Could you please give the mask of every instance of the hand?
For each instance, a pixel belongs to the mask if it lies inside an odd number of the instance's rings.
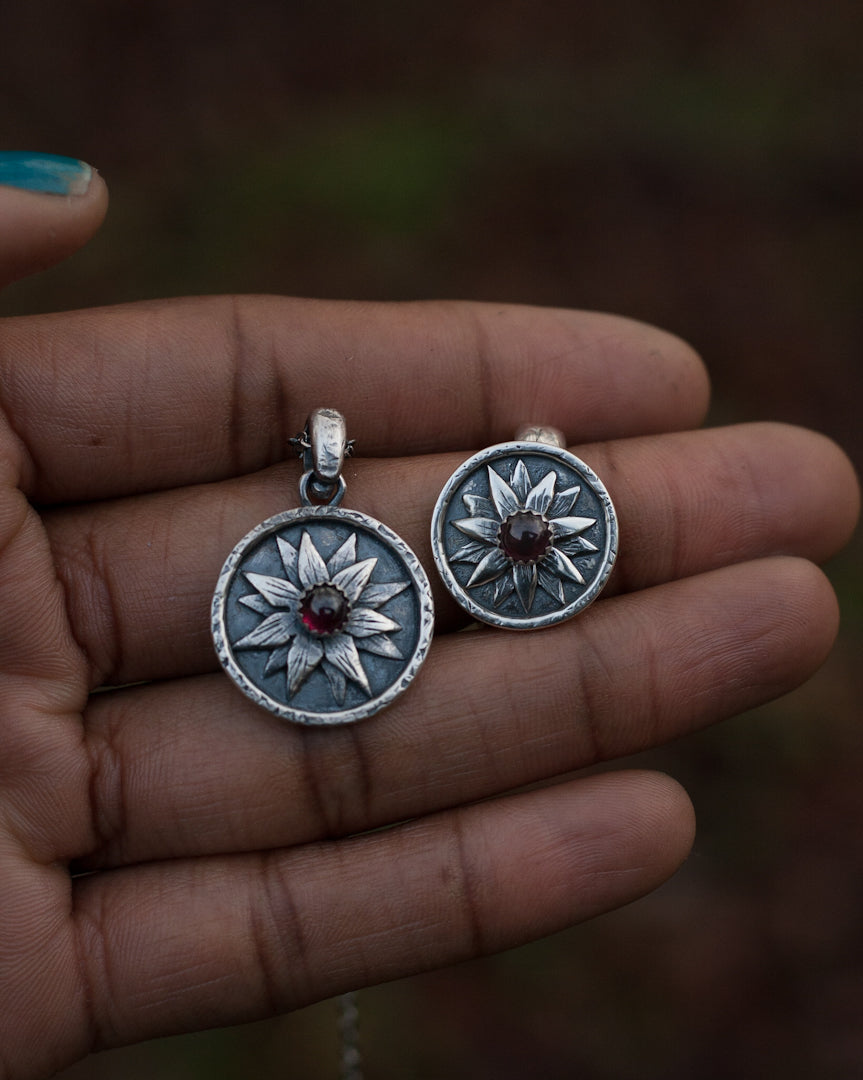
[[[265,298],[191,299],[5,321],[0,327],[0,912],[0,1077],[39,1078],[100,1047],[264,1016],[349,989],[518,944],[632,900],[665,880],[687,855],[693,836],[692,806],[666,776],[630,771],[574,779],[565,774],[661,743],[782,694],[814,672],[830,648],[838,619],[832,590],[815,565],[846,541],[857,511],[856,481],[843,454],[823,437],[775,424],[695,431],[708,403],[705,372],[687,345],[657,329],[603,315],[469,304],[357,305]],[[207,609],[222,561],[240,536],[267,516],[295,505],[299,467],[288,443],[312,407],[341,409],[360,455],[348,464],[346,504],[377,517],[401,534],[431,571],[427,526],[437,492],[459,461],[531,419],[562,428],[608,487],[620,515],[621,557],[604,597],[571,623],[544,632],[454,634],[462,620],[435,581],[439,636],[414,686],[385,713],[343,730],[303,729],[278,721],[245,700],[216,668]],[[33,265],[0,250],[0,268],[10,280]],[[77,204],[95,228],[97,188]]]

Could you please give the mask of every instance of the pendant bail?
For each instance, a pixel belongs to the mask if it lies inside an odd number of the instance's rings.
[[[307,470],[311,468],[315,478],[321,485],[331,486],[337,483],[342,471],[347,445],[345,420],[341,413],[333,409],[321,408],[313,411],[308,418],[306,430],[308,434],[309,449],[303,460]]]
[[[566,449],[566,440],[564,435],[559,429],[545,425],[523,425],[516,431],[515,438],[516,442],[531,442],[540,443]]]
[[[346,422],[341,413],[333,409],[321,408],[315,410],[309,415],[304,433],[298,440],[305,470],[300,482],[300,495],[304,504],[337,505],[343,497],[346,485],[342,472],[345,455],[351,452],[352,444],[346,439]]]

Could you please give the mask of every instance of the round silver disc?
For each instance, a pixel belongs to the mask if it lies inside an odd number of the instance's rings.
[[[533,629],[565,621],[589,605],[605,585],[617,554],[618,534],[616,515],[608,493],[596,474],[581,460],[559,446],[519,441],[488,447],[463,463],[444,486],[433,512],[431,540],[434,558],[442,579],[457,602],[476,619],[499,627]]]
[[[392,530],[364,514],[330,506],[305,506],[268,519],[243,538],[228,556],[218,581],[212,604],[212,629],[217,655],[228,674],[251,700],[279,716],[303,724],[330,725],[351,723],[372,715],[392,702],[412,681],[429,650],[433,628],[432,596],[426,576],[414,553]]]

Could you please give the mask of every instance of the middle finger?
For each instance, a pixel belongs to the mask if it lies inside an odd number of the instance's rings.
[[[819,435],[782,425],[759,424],[601,443],[577,451],[601,476],[617,508],[620,524],[620,555],[605,595],[638,589],[772,553],[796,554],[818,561],[831,555],[852,528],[855,502],[853,472],[838,447]],[[217,664],[209,631],[209,606],[221,563],[237,541],[259,521],[295,504],[297,466],[288,463],[242,479],[51,512],[45,518],[59,575],[65,586],[73,630],[91,660],[93,685],[161,679],[216,670]],[[437,493],[462,458],[452,454],[419,458],[364,461],[350,464],[348,504],[385,522],[402,535],[428,569],[432,567],[428,524]],[[437,633],[457,627],[465,621],[431,572],[438,614]]]

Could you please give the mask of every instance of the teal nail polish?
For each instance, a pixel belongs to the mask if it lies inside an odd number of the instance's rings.
[[[34,192],[61,195],[83,195],[88,189],[93,172],[91,166],[79,160],[63,156],[16,151],[0,151],[0,184]]]

